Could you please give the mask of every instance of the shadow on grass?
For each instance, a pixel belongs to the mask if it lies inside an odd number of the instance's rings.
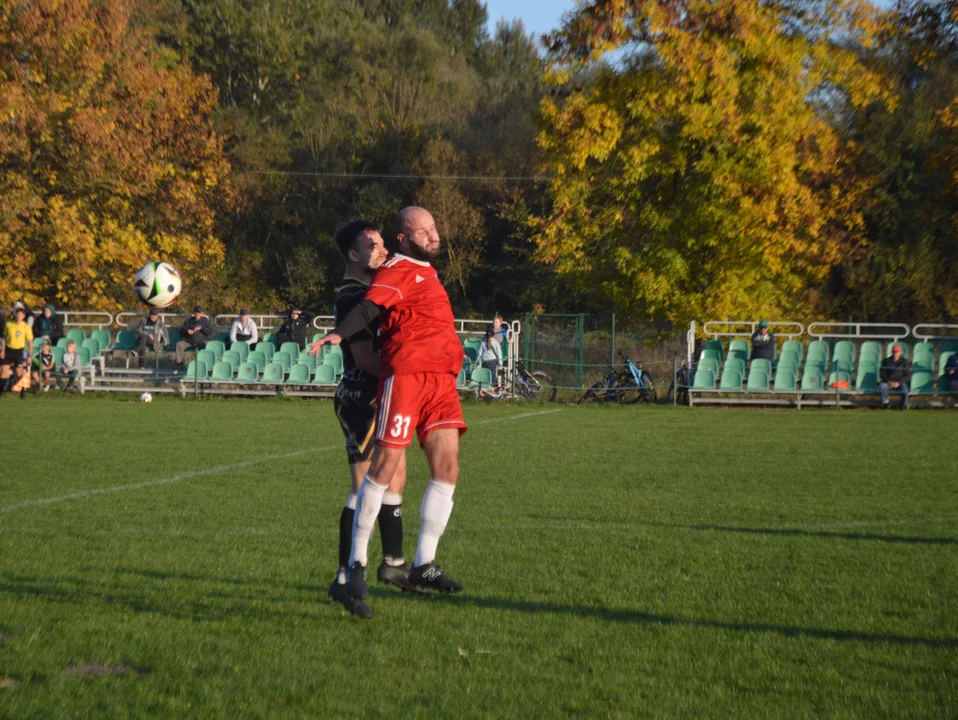
[[[545,613],[603,620],[620,623],[680,627],[694,627],[746,633],[772,633],[788,637],[822,639],[847,642],[883,643],[906,646],[917,646],[935,649],[958,649],[958,637],[931,638],[836,629],[822,629],[764,623],[726,622],[705,618],[689,619],[634,610],[615,610],[607,608],[569,605],[532,601],[518,601],[484,597],[472,597],[465,595],[436,597],[435,601],[455,605],[469,605],[482,608],[541,615]]]
[[[885,535],[870,533],[858,533],[803,529],[799,528],[758,528],[705,524],[682,524],[647,521],[613,521],[597,518],[575,518],[555,516],[529,515],[525,517],[535,520],[566,521],[572,523],[601,524],[613,522],[617,525],[631,524],[636,526],[670,528],[674,529],[768,535],[812,537],[858,541],[873,541],[891,543],[939,545],[958,545],[958,539],[946,537],[925,537]]]
[[[194,621],[216,622],[238,617],[251,620],[285,621],[291,618],[315,620],[322,606],[330,603],[326,596],[326,588],[309,585],[278,583],[272,580],[247,580],[125,569],[118,573],[153,579],[155,586],[145,584],[132,588],[108,584],[99,587],[88,581],[65,577],[48,578],[22,577],[0,572],[0,596],[82,605],[94,602],[124,607],[135,611]],[[435,595],[429,598],[422,598],[372,586],[370,592],[377,601],[431,602],[534,615],[548,614],[628,624],[702,628],[739,633],[772,633],[787,637],[925,647],[932,649],[958,649],[958,638],[947,637],[935,638],[835,629],[822,629],[769,623],[720,621],[707,618],[692,619],[633,610],[461,595]],[[170,593],[169,581],[201,585],[186,593]],[[224,592],[203,586],[262,587],[262,591]],[[300,607],[308,602],[316,612],[303,612],[293,608]]]

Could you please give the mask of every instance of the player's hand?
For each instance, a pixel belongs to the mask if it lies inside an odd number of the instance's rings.
[[[322,347],[327,344],[338,345],[342,342],[342,337],[335,333],[330,333],[312,344],[308,352],[309,355],[319,356]]]

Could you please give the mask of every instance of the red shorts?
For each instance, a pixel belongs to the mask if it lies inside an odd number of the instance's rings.
[[[437,429],[456,428],[461,436],[466,430],[456,385],[457,376],[445,373],[418,373],[414,374],[395,375],[379,382],[378,400],[379,412],[377,416],[375,442],[379,445],[390,447],[407,447],[411,444],[413,428],[419,436],[420,445],[427,434]]]

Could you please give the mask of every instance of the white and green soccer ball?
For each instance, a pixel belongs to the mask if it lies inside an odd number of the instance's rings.
[[[174,303],[180,294],[182,287],[182,281],[177,271],[168,262],[152,262],[147,264],[137,272],[134,281],[134,289],[140,299],[149,306],[159,308],[165,308]]]
[[[138,400],[142,403],[148,403],[152,402],[152,395],[148,392],[143,392]]]

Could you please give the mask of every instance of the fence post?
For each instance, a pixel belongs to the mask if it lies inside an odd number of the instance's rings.
[[[576,387],[580,393],[582,390],[584,351],[584,314],[580,313],[577,318],[576,323],[576,352],[575,381]]]
[[[677,406],[677,396],[679,389],[677,380],[676,363],[676,356],[673,352],[672,365],[672,375],[673,397],[673,407]]]
[[[616,348],[615,325],[615,312],[612,313],[611,334],[611,361],[610,365],[614,368],[616,364]]]

